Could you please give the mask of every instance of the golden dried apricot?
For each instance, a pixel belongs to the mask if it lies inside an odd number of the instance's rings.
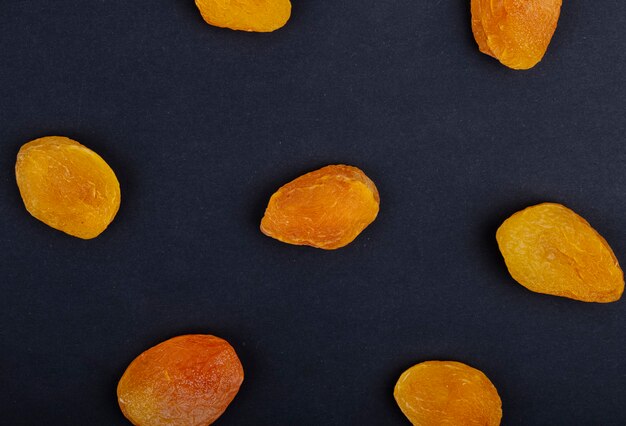
[[[243,369],[238,357],[231,345],[223,339],[210,335],[184,335],[170,339],[155,346],[142,353],[129,365],[119,382],[117,389],[118,403],[125,417],[137,426],[205,426],[212,423],[221,416],[237,394],[244,377]]]
[[[195,0],[197,6],[200,11],[203,18],[207,23],[214,26],[252,32],[271,32],[284,26],[289,19],[291,14],[291,5],[290,0]]]
[[[34,140],[22,146],[18,153],[15,169],[17,184],[26,208],[31,215],[53,228],[82,239],[91,239],[102,233],[113,220],[120,206],[120,188],[115,173],[99,155],[75,141],[65,137],[51,136]]]
[[[501,401],[496,389],[489,379],[480,371],[462,363],[451,361],[426,361],[411,367],[402,374],[395,386],[394,396],[401,410],[413,425],[420,426],[438,426],[442,425],[459,426],[499,426],[502,416]]]
[[[514,69],[529,69],[536,65],[544,56],[556,28],[560,13],[562,0],[471,0],[472,30],[480,51],[497,59],[503,64]]]
[[[587,221],[563,205],[551,203],[545,203],[529,207],[512,215],[497,230],[496,237],[499,247],[511,276],[519,283],[531,291],[570,298],[582,301],[606,303],[618,300],[622,295],[624,288],[624,275],[613,252],[603,237],[594,230]]]
[[[264,234],[283,242],[296,245],[307,245],[328,250],[340,248],[352,242],[377,216],[379,209],[379,194],[373,182],[359,168],[343,165],[330,165],[301,176],[281,187],[271,198],[261,222],[261,230]]]

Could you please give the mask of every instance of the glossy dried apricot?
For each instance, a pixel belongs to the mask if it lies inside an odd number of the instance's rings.
[[[117,389],[118,402],[123,413],[135,426],[205,426],[212,423],[221,416],[238,392],[244,376],[243,369],[238,357],[231,345],[223,339],[209,335],[184,335],[170,339],[155,346],[142,353],[129,365],[119,382]]]
[[[271,198],[261,223],[261,231],[265,234],[286,243],[298,245],[307,245],[328,250],[340,248],[352,242],[377,216],[379,209],[379,194],[373,182],[359,168],[343,165],[330,165],[301,176],[281,187]]]
[[[471,0],[472,30],[480,51],[497,59],[503,64],[514,69],[529,69],[536,65],[544,56],[556,28],[560,13],[562,0]]]
[[[544,203],[523,210],[514,214],[503,223],[497,231],[496,236],[499,247],[511,276],[519,283],[530,290],[536,292],[566,297],[587,302],[611,302],[620,299],[624,289],[624,280],[623,273],[612,250],[604,238],[593,229],[588,222],[571,210],[560,204]]]
[[[290,0],[195,0],[197,6],[204,20],[210,25],[238,30],[254,32],[270,32],[283,27],[290,18],[291,10],[291,5]]]
[[[23,145],[18,153],[15,169],[17,184],[26,208],[31,215],[50,226],[73,236],[85,239],[94,238],[104,231],[114,218],[120,206],[120,187],[114,172],[99,155],[75,141],[64,137],[52,136],[38,139]]]
[[[410,368],[401,375],[394,388],[394,396],[401,410],[413,425],[420,426],[438,426],[442,425],[459,426],[499,426],[502,416],[501,401],[496,389],[489,379],[480,371],[462,363],[451,361],[426,361]]]

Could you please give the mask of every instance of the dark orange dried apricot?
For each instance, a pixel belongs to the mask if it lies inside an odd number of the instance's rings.
[[[197,6],[204,20],[210,25],[238,30],[256,32],[270,32],[283,27],[290,18],[291,10],[291,5],[290,0],[195,0]]]
[[[268,236],[290,244],[311,246],[328,250],[340,248],[352,242],[377,216],[379,209],[379,194],[373,182],[359,168],[343,165],[331,165],[306,174],[286,184],[272,195],[261,223],[261,231]]]
[[[489,379],[480,371],[462,363],[451,361],[427,361],[416,365],[405,371],[400,377],[394,389],[394,396],[401,410],[413,425],[420,426],[439,426],[443,425],[474,426],[499,426],[502,416],[501,401],[496,389]]]
[[[238,392],[244,376],[243,369],[238,357],[231,345],[223,339],[209,335],[183,335],[168,340],[143,352],[129,365],[119,382],[117,389],[118,402],[124,415],[136,426],[205,426],[212,423],[221,416]]]
[[[556,28],[560,13],[562,0],[471,0],[472,30],[480,51],[497,59],[503,64],[514,69],[528,69],[533,67],[543,58]]]
[[[18,153],[15,169],[17,183],[26,208],[33,216],[50,226],[73,236],[85,239],[91,239],[103,232],[112,221],[117,213],[120,205],[120,186],[114,172],[99,155],[75,141],[64,137],[52,136],[38,139],[23,145]]]
[[[588,222],[571,210],[560,204],[544,203],[523,210],[514,214],[503,223],[497,231],[496,236],[499,247],[511,276],[519,283],[530,290],[536,292],[566,297],[587,302],[599,302],[604,303],[619,300],[624,290],[624,276],[617,259],[605,239],[592,228]]]

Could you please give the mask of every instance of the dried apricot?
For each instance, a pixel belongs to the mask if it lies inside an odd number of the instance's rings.
[[[195,0],[197,6],[204,20],[210,25],[238,30],[254,32],[270,32],[283,27],[290,18],[291,10],[291,5],[290,0]]]
[[[373,182],[359,168],[343,165],[330,165],[301,176],[281,187],[271,198],[261,223],[261,231],[265,234],[286,243],[298,245],[307,245],[328,250],[340,248],[352,242],[377,216],[379,209],[379,194]]]
[[[475,426],[499,426],[502,416],[501,401],[496,389],[489,379],[480,371],[462,363],[451,361],[426,361],[410,368],[401,375],[394,388],[394,396],[401,410],[413,425],[426,426],[452,425]]]
[[[497,230],[496,237],[499,247],[511,276],[519,283],[530,290],[536,292],[566,297],[582,301],[606,303],[619,300],[625,287],[623,273],[612,250],[604,238],[593,229],[588,222],[571,210],[560,204],[544,203],[529,207],[512,215]]]
[[[480,51],[497,59],[503,64],[514,69],[529,69],[536,65],[544,56],[556,28],[560,13],[562,0],[471,0],[472,30]]]
[[[18,153],[15,169],[17,184],[26,208],[31,215],[50,226],[78,238],[91,239],[102,233],[113,220],[120,206],[120,186],[115,174],[109,166],[99,155],[75,141],[65,137],[51,136],[32,141],[22,146]]]
[[[184,335],[170,339],[155,346],[142,353],[129,365],[119,382],[117,389],[118,402],[123,413],[135,426],[205,426],[212,423],[221,416],[238,392],[244,376],[243,369],[238,357],[231,345],[223,339],[209,335]]]

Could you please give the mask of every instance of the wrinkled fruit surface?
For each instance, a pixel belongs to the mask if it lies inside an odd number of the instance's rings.
[[[291,10],[291,5],[290,0],[195,0],[197,6],[204,20],[210,25],[238,30],[256,32],[270,32],[283,27],[290,18]]]
[[[118,402],[123,413],[135,426],[205,426],[214,422],[226,409],[237,393],[243,380],[244,375],[242,366],[234,350],[229,343],[222,339],[211,335],[186,335],[173,338],[147,350],[136,358],[129,366],[119,382],[117,389]]]
[[[566,297],[587,302],[611,302],[620,299],[624,289],[623,273],[613,252],[607,242],[581,217],[569,209],[559,204],[543,203],[523,210],[514,214],[503,223],[497,231],[496,238],[508,269],[514,279],[528,289],[536,292]]]
[[[359,168],[343,165],[331,165],[306,174],[286,184],[272,195],[261,223],[261,231],[265,234],[286,243],[298,245],[307,245],[328,250],[343,247],[355,239],[377,216],[379,209],[379,194],[373,182]]]
[[[394,396],[400,408],[413,425],[420,426],[437,426],[441,425],[460,426],[499,426],[502,416],[501,401],[496,389],[489,379],[480,371],[462,363],[450,361],[428,361],[416,365],[405,371],[400,377],[394,389]]]
[[[114,172],[99,155],[77,142],[67,138],[58,136],[51,136],[32,141],[22,146],[18,154],[15,170],[18,187],[27,210],[36,218],[50,226],[73,236],[85,239],[94,238],[104,231],[114,218],[120,206],[120,187]]]
[[[528,69],[533,67],[543,58],[556,28],[559,17],[562,0],[471,0],[472,28],[475,39],[478,44],[480,51],[497,59],[503,64],[514,69]]]

